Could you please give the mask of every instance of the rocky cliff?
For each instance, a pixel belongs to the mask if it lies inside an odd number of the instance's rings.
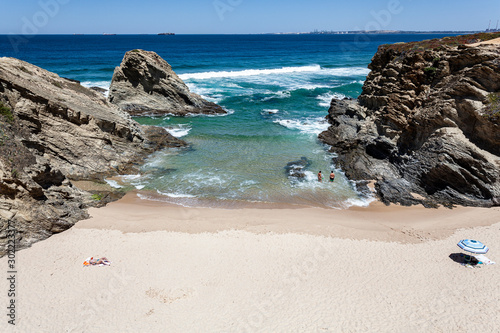
[[[428,207],[439,205],[456,205],[489,206],[498,204],[500,196],[500,112],[500,45],[455,45],[448,39],[416,43],[381,46],[369,65],[370,71],[358,100],[332,100],[327,118],[331,125],[328,130],[320,134],[320,139],[331,146],[332,151],[338,154],[337,161],[351,180],[375,180],[378,197],[385,203],[399,203],[404,205],[423,204]]]
[[[126,53],[120,66],[115,69],[113,76],[109,94],[109,101],[132,115],[155,114],[173,114],[177,115],[196,114],[222,114],[226,113],[221,107],[214,103],[207,101],[197,94],[190,92],[188,88],[172,69],[170,65],[156,53],[142,50],[133,50]]]
[[[84,179],[101,179],[105,176],[125,172],[136,165],[146,154],[166,146],[181,146],[183,142],[171,136],[163,128],[143,127],[131,119],[129,115],[109,103],[101,94],[28,63],[12,58],[0,58],[0,256],[5,254],[8,224],[15,228],[19,249],[69,228],[77,221],[88,216],[85,208],[98,204],[89,193],[74,187],[71,180]]]

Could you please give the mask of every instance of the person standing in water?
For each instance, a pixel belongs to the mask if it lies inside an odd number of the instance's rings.
[[[322,182],[323,177],[321,171],[319,171],[318,175],[317,175],[319,183],[320,182]]]
[[[333,169],[330,174],[330,182],[333,182],[335,178],[335,173],[334,175]]]

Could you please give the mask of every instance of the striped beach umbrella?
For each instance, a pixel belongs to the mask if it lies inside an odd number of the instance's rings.
[[[469,252],[477,254],[484,254],[488,252],[488,247],[478,241],[469,239],[465,239],[460,241],[457,245],[462,249]]]

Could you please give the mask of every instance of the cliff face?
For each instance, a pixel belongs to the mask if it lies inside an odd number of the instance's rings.
[[[88,216],[84,208],[97,204],[90,194],[73,186],[70,180],[81,179],[101,179],[105,176],[127,171],[147,154],[164,146],[179,146],[185,143],[169,135],[163,128],[142,127],[131,119],[129,115],[112,105],[100,94],[28,63],[12,58],[0,58],[0,256],[5,254],[6,230],[9,223],[16,227],[18,248],[23,248],[35,241],[47,238],[54,233],[60,232],[70,227],[77,221]]]
[[[500,196],[500,139],[498,105],[500,86],[500,47],[493,45],[467,46],[443,46],[427,49],[407,50],[404,45],[396,47],[381,46],[368,67],[372,70],[367,78],[358,101],[333,100],[327,118],[332,126],[320,135],[320,139],[332,146],[332,151],[338,152],[338,162],[349,178],[357,180],[376,180],[376,189],[381,200],[387,203],[394,202],[406,205],[422,203],[427,206],[444,205],[464,205],[487,206],[497,204]]]
[[[221,107],[214,103],[207,101],[200,96],[191,92],[181,79],[177,76],[168,63],[154,52],[139,50],[133,50],[126,53],[120,66],[115,69],[110,88],[109,101],[132,115],[153,114],[173,114],[177,115],[196,114],[222,114],[226,113]]]

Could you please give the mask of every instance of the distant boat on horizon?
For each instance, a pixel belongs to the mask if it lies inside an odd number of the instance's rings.
[[[162,33],[158,33],[158,35],[175,35],[175,33],[169,32],[166,32]]]
[[[103,35],[109,36],[113,36],[117,34],[109,33],[103,33]]]

